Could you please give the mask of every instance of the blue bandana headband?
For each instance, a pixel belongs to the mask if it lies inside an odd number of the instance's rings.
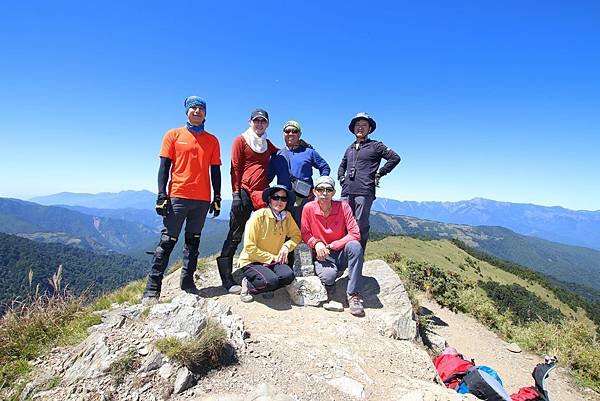
[[[188,110],[193,107],[199,107],[203,108],[206,113],[206,102],[201,98],[197,96],[190,96],[185,99],[184,104],[187,115]],[[204,122],[200,125],[193,125],[188,121],[186,124],[187,129],[193,133],[198,134],[204,131]]]

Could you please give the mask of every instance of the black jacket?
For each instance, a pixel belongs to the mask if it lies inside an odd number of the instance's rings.
[[[342,191],[341,196],[356,195],[370,195],[375,196],[375,177],[378,173],[381,178],[391,172],[400,161],[400,156],[394,151],[379,141],[368,139],[360,143],[354,142],[348,147],[344,155],[338,170],[338,179],[342,184]],[[387,161],[380,169],[379,167],[382,159]]]

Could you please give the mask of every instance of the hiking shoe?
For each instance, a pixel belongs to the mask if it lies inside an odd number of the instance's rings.
[[[269,291],[261,294],[263,299],[270,299],[274,298],[274,291]]]
[[[240,289],[240,300],[243,302],[248,303],[253,301],[253,297],[250,293],[249,295],[248,286],[248,282],[247,278],[244,277],[241,284]]]
[[[151,307],[155,305],[159,302],[159,298],[157,297],[150,297],[146,296],[148,297],[143,297],[141,301],[142,306],[147,307]]]
[[[355,316],[361,317],[365,315],[364,310],[364,308],[362,304],[362,298],[360,294],[358,293],[354,293],[348,295],[349,310],[352,315]]]
[[[228,288],[228,293],[231,294],[240,294],[242,289],[243,288],[239,285],[235,284]]]
[[[200,296],[200,291],[194,284],[194,286],[183,288],[182,287],[182,291],[186,292],[186,293],[195,295]]]

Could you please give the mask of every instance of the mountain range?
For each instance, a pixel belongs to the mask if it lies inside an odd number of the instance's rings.
[[[377,198],[373,204],[373,210],[384,212],[388,214],[408,216],[448,223],[472,225],[501,226],[520,234],[537,237],[556,242],[572,245],[582,246],[600,250],[600,211],[576,211],[560,207],[550,207],[528,204],[501,202],[480,198],[456,202],[426,202],[404,201],[382,198]]]

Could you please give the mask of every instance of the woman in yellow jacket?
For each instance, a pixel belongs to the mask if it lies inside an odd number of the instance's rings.
[[[288,253],[293,250],[301,240],[300,231],[291,214],[288,205],[293,205],[295,200],[295,194],[282,185],[277,185],[263,191],[262,197],[267,206],[255,212],[248,221],[244,237],[244,247],[239,258],[239,266],[243,268],[244,275],[240,297],[243,302],[251,302],[255,294],[264,293],[263,297],[271,297],[273,291],[291,283],[295,277],[291,268],[287,265]]]

